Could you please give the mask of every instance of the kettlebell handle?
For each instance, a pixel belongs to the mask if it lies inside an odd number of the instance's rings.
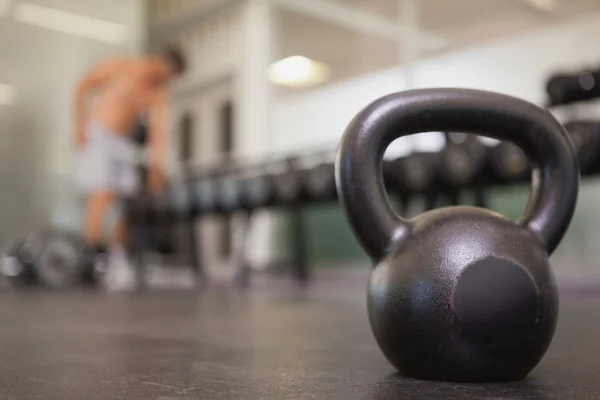
[[[537,236],[551,255],[566,232],[575,209],[579,182],[579,169],[573,145],[565,129],[548,111],[528,102],[505,95],[476,90],[442,88],[405,91],[385,96],[367,106],[351,122],[343,135],[336,157],[336,185],[339,197],[351,226],[361,245],[373,260],[380,261],[411,232],[412,222],[396,214],[392,208],[384,188],[381,164],[385,150],[396,139],[421,132],[440,131],[455,131],[485,135],[515,143],[524,151],[532,165],[532,180],[530,196],[525,211],[517,223]]]

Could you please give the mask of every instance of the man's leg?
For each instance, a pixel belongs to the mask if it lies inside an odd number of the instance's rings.
[[[106,143],[108,133],[104,132],[99,124],[91,123],[86,127],[86,144],[78,151],[77,164],[74,170],[79,190],[85,197],[83,221],[83,238],[87,245],[95,247],[108,244],[105,226],[108,212],[115,202],[117,192],[114,185],[110,153],[107,148]]]
[[[104,237],[104,224],[107,212],[113,204],[115,200],[115,193],[111,190],[103,190],[101,191],[93,192],[88,197],[85,209],[83,234],[86,244],[96,247],[102,244]]]
[[[109,181],[101,178],[102,170],[98,168],[95,175],[96,189],[90,192],[87,198],[84,219],[83,234],[86,244],[96,249],[103,248],[103,245],[108,245],[108,256],[100,265],[96,265],[97,270],[104,273],[103,283],[106,289],[113,291],[128,291],[133,289],[135,285],[135,277],[128,263],[127,248],[127,229],[120,201],[119,187],[112,187]]]

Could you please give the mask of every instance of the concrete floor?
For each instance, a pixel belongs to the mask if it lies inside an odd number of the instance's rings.
[[[249,289],[241,290],[225,285],[212,285],[206,290],[181,292],[153,291],[124,295],[111,295],[95,292],[62,293],[6,291],[0,296],[0,358],[0,399],[158,399],[162,400],[189,399],[275,399],[469,399],[600,399],[600,364],[596,361],[600,348],[600,296],[587,295],[584,300],[567,291],[562,297],[561,316],[554,342],[546,356],[527,381],[507,384],[461,385],[415,381],[398,376],[377,347],[370,330],[366,316],[364,271],[358,271],[343,278],[323,275],[312,287],[303,289],[286,279],[257,278]]]

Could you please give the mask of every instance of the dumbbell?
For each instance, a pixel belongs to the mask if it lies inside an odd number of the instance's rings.
[[[551,114],[535,105],[509,96],[481,91],[445,88],[407,91],[386,96],[370,104],[353,119],[343,136],[336,159],[336,176],[340,200],[347,219],[357,239],[373,262],[367,298],[369,320],[376,340],[388,360],[403,374],[414,378],[454,382],[479,382],[523,380],[542,358],[551,343],[558,317],[558,293],[555,279],[549,264],[549,257],[556,249],[568,228],[575,211],[579,185],[578,163],[566,130]],[[412,220],[393,213],[380,179],[384,150],[397,138],[413,134],[440,130],[482,133],[519,144],[531,160],[536,180],[523,215],[516,223],[487,209],[465,206],[446,207],[423,213]]]
[[[513,143],[506,141],[502,141],[495,146],[488,149],[488,160],[492,176],[488,178],[490,183],[502,185],[526,182],[529,178],[530,167],[529,162],[523,150]]]
[[[273,175],[274,193],[274,200],[276,205],[281,206],[286,206],[296,204],[303,201],[303,197],[305,193],[305,189],[303,177],[298,166],[298,160],[295,158],[289,158],[279,163],[281,169]]]
[[[145,225],[149,249],[155,251],[159,254],[166,255],[171,255],[175,253],[176,249],[176,245],[174,241],[174,234],[173,229],[177,220],[169,207],[167,201],[167,193],[160,195],[151,195],[151,205],[148,211],[147,218]]]
[[[194,194],[193,198],[195,200],[192,206],[193,211],[200,215],[205,215],[215,213],[217,210],[217,195],[216,178],[215,174],[201,174],[201,175],[190,179],[190,185],[192,186]]]
[[[241,210],[248,209],[248,192],[247,183],[243,178],[244,168],[240,165],[238,166],[232,166],[219,172],[215,178],[216,202],[216,211],[227,216]]]
[[[323,162],[302,171],[304,177],[306,196],[307,200],[315,202],[325,202],[335,200],[336,196],[334,166],[333,162]]]
[[[326,150],[314,151],[301,153],[297,155],[297,172],[304,188],[303,192],[302,201],[313,202],[324,202],[336,199],[336,195],[334,169],[334,164],[335,152],[331,150],[327,149]]]
[[[44,235],[44,239],[42,247],[32,265],[34,273],[40,283],[47,288],[54,289],[70,289],[78,286],[87,280],[93,279],[95,265],[93,250],[88,248],[78,234],[53,229],[49,229]]]
[[[591,121],[580,120],[568,122],[564,125],[571,137],[577,154],[582,175],[594,174],[600,172],[600,122],[596,121]]]
[[[482,184],[481,180],[485,167],[487,154],[485,145],[472,134],[458,133],[445,133],[446,142],[440,154],[440,162],[438,171],[440,179],[449,195],[451,200],[450,205],[460,205],[459,192],[471,188],[475,188],[478,195],[482,194],[480,188]],[[482,203],[481,196],[477,196],[481,198],[476,203]]]
[[[38,283],[38,280],[34,270],[33,264],[37,258],[43,246],[42,239],[37,232],[23,239],[15,241],[9,245],[3,250],[1,263],[2,275],[7,282],[12,286],[21,287],[28,286],[32,286]]]
[[[246,187],[242,178],[243,174],[242,166],[237,164],[234,160],[228,159],[226,160],[221,160],[219,164],[210,167],[192,177],[189,181],[190,185],[193,189],[193,195],[194,203],[192,207],[195,212],[202,215],[211,214],[229,215],[242,207],[242,203],[247,197]]]
[[[600,96],[600,72],[590,70],[572,74],[558,74],[553,76],[547,81],[546,90],[549,97],[549,105],[565,105],[580,101],[588,100],[596,98]]]
[[[274,174],[268,172],[261,168],[256,167],[246,170],[242,179],[247,192],[246,209],[250,211],[266,207],[269,207],[275,204],[275,189]]]
[[[416,196],[423,196],[425,200],[425,209],[429,209],[434,208],[439,194],[436,182],[436,175],[440,160],[439,154],[432,152],[414,152],[404,157],[400,157],[396,159],[385,163],[384,172],[388,185],[390,191],[400,197],[401,205],[401,212],[406,213],[410,206],[410,201]]]
[[[193,217],[193,210],[192,206],[194,201],[193,195],[192,184],[186,179],[174,179],[170,179],[165,192],[165,198],[164,200],[165,206],[172,218],[180,220],[186,220]]]

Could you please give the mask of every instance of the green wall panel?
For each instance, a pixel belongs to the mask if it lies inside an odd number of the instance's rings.
[[[309,256],[312,262],[328,264],[350,262],[368,262],[367,258],[355,239],[345,220],[339,205],[333,203],[328,205],[320,205],[308,207],[304,210]],[[594,184],[588,185],[583,184],[579,200],[578,209],[567,233],[557,253],[561,256],[571,256],[585,264],[586,259],[600,257],[600,236],[596,244],[593,238],[599,234],[600,218],[596,218],[596,208],[594,199],[600,195],[600,187]],[[525,208],[529,195],[529,188],[525,184],[510,188],[493,189],[489,193],[489,208],[494,210],[513,220],[518,219]],[[290,245],[290,220],[285,213],[281,213],[279,234],[277,235],[279,246],[284,256],[289,255]],[[423,206],[416,201],[415,208],[410,207],[414,213],[418,213]],[[470,202],[470,196],[466,195],[464,199],[466,204]]]

